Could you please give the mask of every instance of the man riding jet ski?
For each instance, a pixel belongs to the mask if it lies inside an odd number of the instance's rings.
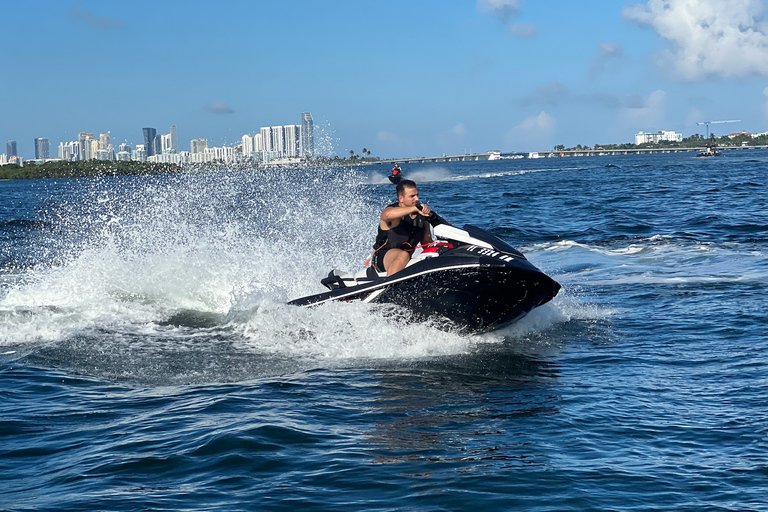
[[[412,320],[437,319],[440,326],[451,330],[482,332],[499,328],[518,320],[535,308],[551,300],[559,291],[560,285],[529,262],[524,255],[497,237],[479,228],[467,225],[460,229],[454,227],[418,201],[418,190],[412,181],[404,180],[398,188],[398,202],[387,206],[382,213],[371,267],[354,274],[333,270],[320,282],[331,291],[289,301],[291,305],[310,306],[334,300],[341,301],[361,300],[365,302],[391,303],[408,310]],[[432,240],[428,224],[433,225],[436,241]]]
[[[402,179],[402,171],[399,164],[395,164],[395,165],[388,176],[389,181],[396,185],[400,183]]]
[[[420,203],[416,184],[411,180],[402,180],[396,187],[398,201],[389,205],[382,211],[372,259],[372,264],[377,271],[384,272],[390,276],[404,268],[410,259],[412,251],[420,244],[424,245],[432,242],[430,230],[427,223],[436,226],[440,224],[448,224],[445,220],[433,213],[428,206]]]

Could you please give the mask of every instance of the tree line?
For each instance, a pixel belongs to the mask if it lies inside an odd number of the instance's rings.
[[[757,137],[753,137],[748,134],[740,134],[731,138],[728,136],[717,137],[713,133],[707,138],[700,134],[695,134],[680,141],[660,141],[657,143],[646,143],[638,145],[633,143],[611,144],[596,144],[592,147],[579,145],[567,149],[564,145],[555,145],[554,151],[606,150],[639,149],[685,148],[700,148],[710,146],[759,146],[768,144],[768,135],[761,135]]]
[[[39,165],[31,163],[21,166],[14,164],[0,166],[0,179],[27,179],[96,177],[130,175],[145,175],[164,174],[179,171],[178,165],[171,164],[131,161],[106,161],[91,160],[87,161],[50,161]]]

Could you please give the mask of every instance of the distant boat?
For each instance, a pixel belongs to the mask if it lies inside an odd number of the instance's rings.
[[[716,146],[707,146],[705,150],[696,155],[698,157],[710,157],[719,156],[719,153]]]
[[[540,156],[538,152],[529,152],[528,154],[528,158],[539,158]]]
[[[487,152],[488,156],[488,160],[497,160],[501,159],[501,152],[497,150],[492,150]]]

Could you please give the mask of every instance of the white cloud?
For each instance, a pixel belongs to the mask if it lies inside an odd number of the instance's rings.
[[[552,147],[553,139],[557,124],[556,119],[542,110],[538,115],[526,118],[523,122],[511,129],[505,136],[505,143],[508,147],[520,150],[541,150]]]
[[[510,34],[515,37],[521,39],[530,39],[536,37],[538,34],[538,29],[536,25],[527,23],[510,24],[507,29]]]
[[[516,17],[519,13],[522,0],[477,0],[477,11],[484,14],[490,14],[506,25],[512,18]],[[507,30],[513,37],[521,39],[530,39],[538,36],[538,26],[528,23],[514,23],[507,26]]]
[[[208,110],[216,114],[231,114],[235,112],[227,103],[226,101],[215,101],[207,105]]]
[[[768,87],[766,87],[763,91],[763,93],[766,97],[766,101],[765,108],[766,118],[768,118]]]
[[[466,134],[467,131],[465,126],[463,123],[459,123],[459,124],[455,126],[451,129],[451,133],[455,134],[456,135],[462,135]]]
[[[619,57],[623,55],[624,50],[623,46],[619,43],[615,42],[601,42],[597,44],[599,56],[606,58]]]
[[[387,142],[397,141],[399,138],[397,134],[392,132],[384,131],[380,131],[377,135],[377,139],[378,141]]]
[[[696,81],[712,77],[735,78],[768,74],[768,36],[765,23],[768,16],[768,8],[763,0],[647,0],[647,4],[636,4],[622,9],[622,16],[627,20],[650,27],[661,37],[669,41],[672,46],[659,55],[659,64],[663,67],[670,67],[677,78],[686,81]]]
[[[112,29],[113,28],[121,28],[125,25],[121,20],[98,16],[82,8],[78,2],[69,9],[72,15],[81,21],[93,27],[98,28]]]
[[[556,106],[559,102],[567,101],[571,96],[570,92],[567,87],[558,81],[554,80],[537,86],[532,94],[522,98],[519,102],[521,106],[527,106],[535,104]]]
[[[650,131],[655,131],[661,129],[661,125],[665,122],[666,110],[666,101],[667,95],[665,91],[661,90],[655,90],[646,97],[639,96],[625,98],[619,116],[624,126],[637,130]]]
[[[495,16],[501,21],[505,23],[511,18],[518,14],[520,5],[523,0],[477,0],[477,8],[480,13],[489,13]]]

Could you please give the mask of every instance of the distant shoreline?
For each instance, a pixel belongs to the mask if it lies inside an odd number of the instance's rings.
[[[384,159],[379,161],[367,163],[369,165],[398,163],[402,164],[447,162],[458,161],[474,161],[531,158],[559,158],[605,156],[627,155],[634,154],[649,154],[695,152],[704,152],[708,147],[687,147],[683,148],[665,147],[657,148],[611,149],[596,149],[564,150],[560,151],[552,150],[501,154],[496,158],[491,157],[491,152],[459,155],[444,155],[436,157],[420,157],[393,159]],[[768,145],[758,145],[754,146],[718,146],[717,151],[761,149],[768,149]]]
[[[138,175],[159,175],[190,172],[201,172],[236,169],[249,170],[253,167],[236,162],[231,163],[215,162],[208,166],[164,164],[146,162],[89,160],[72,162],[66,161],[52,161],[41,164],[30,164],[22,166],[11,164],[0,166],[0,181],[32,179],[67,179],[89,177],[108,177]],[[589,149],[502,154],[498,152],[493,152],[459,155],[444,155],[436,157],[420,157],[364,161],[344,159],[337,159],[314,162],[319,165],[328,164],[339,166],[359,166],[363,165],[431,163],[461,161],[479,161],[532,158],[559,158],[671,153],[691,152],[703,152],[707,147],[687,148],[665,148],[609,149]],[[756,146],[719,146],[718,151],[761,149],[768,149],[768,145]]]

